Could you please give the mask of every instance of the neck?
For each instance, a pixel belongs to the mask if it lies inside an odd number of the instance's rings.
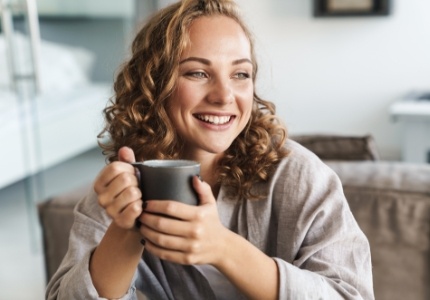
[[[219,160],[222,154],[214,154],[205,152],[207,153],[199,154],[195,155],[185,156],[185,158],[196,161],[200,163],[200,175],[203,181],[204,181],[210,185],[215,198],[217,197],[220,187],[218,183],[217,184],[218,175],[216,172],[216,168]]]
[[[213,163],[207,164],[208,163],[202,161],[201,164],[201,169],[200,176],[201,176],[203,181],[204,181],[210,185],[215,198],[217,198],[220,187],[220,186],[217,179],[218,179],[218,175],[216,171],[216,162],[211,162]]]

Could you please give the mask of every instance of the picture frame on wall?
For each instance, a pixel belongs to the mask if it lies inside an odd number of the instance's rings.
[[[390,0],[313,0],[314,16],[317,17],[333,17],[356,16],[384,16],[389,14]]]

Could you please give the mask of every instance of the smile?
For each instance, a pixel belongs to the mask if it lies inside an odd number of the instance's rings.
[[[196,118],[207,123],[213,124],[216,125],[220,125],[227,124],[232,118],[232,116],[225,116],[207,115],[195,115]]]

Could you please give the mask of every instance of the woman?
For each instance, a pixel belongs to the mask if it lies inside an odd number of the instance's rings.
[[[286,131],[274,115],[274,106],[256,95],[254,85],[257,68],[251,36],[230,0],[185,0],[167,7],[154,16],[138,34],[133,43],[131,59],[121,70],[115,83],[115,100],[105,111],[110,142],[102,145],[111,161],[95,179],[94,192],[77,205],[68,253],[47,287],[48,299],[134,299],[137,288],[153,299],[373,299],[369,244],[352,216],[336,175],[312,154],[292,141],[286,141]],[[150,200],[143,205],[134,168],[128,162],[155,159],[182,158],[200,162],[203,181],[196,177],[192,182],[200,201],[199,206],[190,206],[179,202]]]

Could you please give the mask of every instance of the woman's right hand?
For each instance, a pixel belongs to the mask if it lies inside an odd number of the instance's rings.
[[[125,229],[134,229],[136,220],[142,214],[142,207],[141,192],[138,185],[138,180],[134,168],[129,162],[135,162],[135,158],[133,150],[127,147],[122,147],[118,152],[119,161],[112,162],[101,170],[94,183],[94,189],[98,197],[98,204],[102,206],[118,227]]]

